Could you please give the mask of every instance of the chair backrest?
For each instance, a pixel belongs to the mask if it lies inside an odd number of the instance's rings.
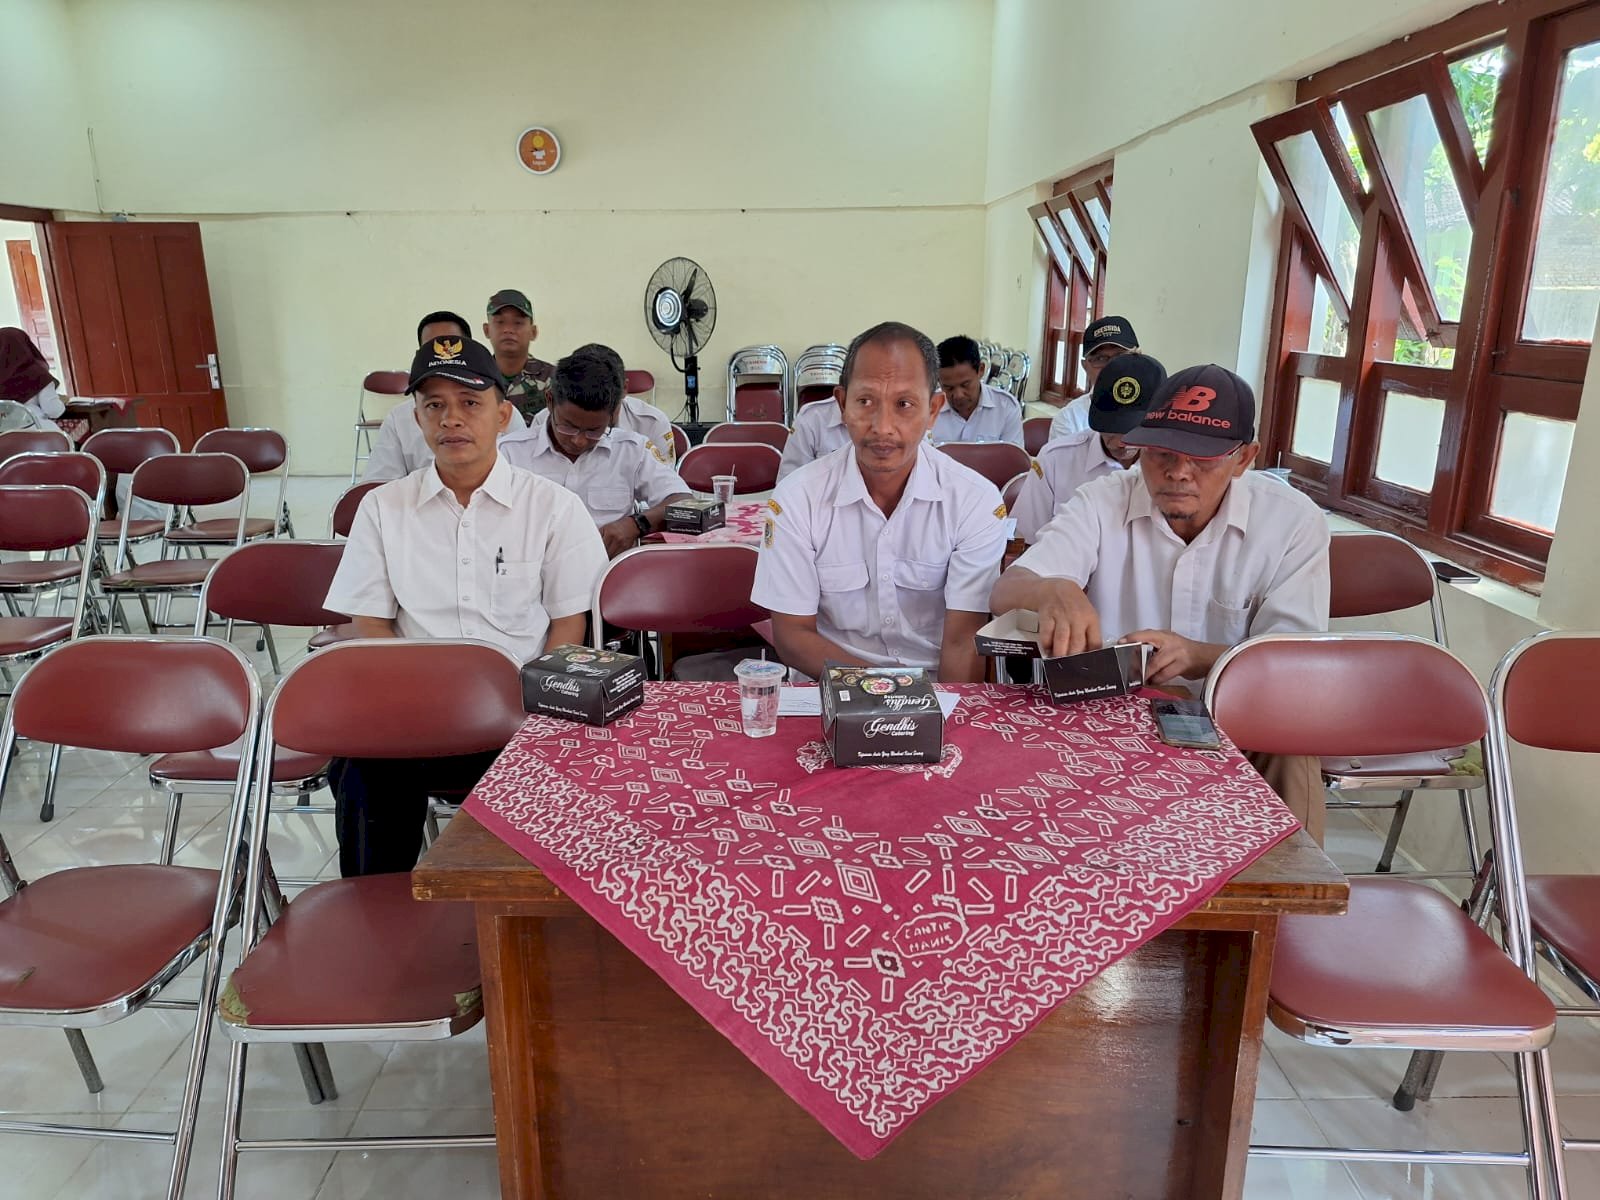
[[[690,442],[686,432],[679,425],[673,424],[671,429],[675,452],[674,457],[676,461],[680,461],[690,448]]]
[[[168,429],[156,427],[107,428],[94,433],[83,443],[82,450],[98,458],[108,473],[115,474],[131,473],[144,461],[162,455],[178,453],[180,448],[177,437]]]
[[[1024,449],[1031,456],[1036,456],[1049,439],[1049,435],[1052,424],[1052,417],[1035,417],[1023,421]]]
[[[1410,635],[1362,633],[1358,634],[1268,635],[1242,643],[1220,657],[1207,682],[1206,701],[1215,722],[1243,751],[1319,757],[1369,757],[1432,752],[1479,742],[1487,731],[1488,709],[1482,686],[1460,660],[1438,644]]]
[[[735,421],[763,421],[787,424],[792,416],[789,410],[790,374],[788,360],[781,348],[771,344],[745,346],[730,356],[728,370],[727,405],[728,419]]]
[[[268,428],[244,427],[215,429],[203,434],[194,445],[194,453],[212,452],[230,454],[241,460],[253,475],[284,469],[288,460],[288,447],[281,433]]]
[[[604,621],[625,629],[657,633],[730,632],[743,630],[770,614],[750,599],[758,554],[756,547],[735,543],[645,545],[625,552],[610,562],[597,585],[592,628],[601,632]]]
[[[1009,513],[1014,508],[1022,489],[1028,477],[1029,472],[1022,472],[1009,479],[1002,489],[1002,499]]]
[[[1524,641],[1509,651],[1497,669],[1490,688],[1497,716],[1511,739],[1526,746],[1552,750],[1589,753],[1600,752],[1600,729],[1595,720],[1589,690],[1600,668],[1600,633],[1546,632]]]
[[[698,492],[711,493],[713,476],[732,475],[736,478],[735,494],[742,495],[768,491],[776,486],[778,468],[781,463],[781,454],[774,446],[758,443],[717,443],[692,447],[678,460],[678,474],[690,488]]]
[[[217,640],[183,637],[94,636],[81,638],[55,650],[36,663],[18,685],[7,717],[18,735],[46,743],[133,754],[179,753],[219,748],[254,735],[260,692],[255,670],[234,647]]]
[[[1030,457],[1022,447],[1008,442],[975,442],[969,443],[947,442],[938,444],[937,448],[988,479],[998,488],[1003,487],[1016,475],[1030,470]]]
[[[762,421],[731,421],[716,425],[707,431],[704,440],[704,444],[731,443],[761,443],[773,446],[781,451],[786,445],[789,435],[789,428],[781,423]]]
[[[304,627],[319,627],[346,622],[349,616],[324,608],[324,602],[343,553],[343,542],[267,540],[242,545],[216,563],[205,581],[197,611],[196,634],[204,634],[207,615],[252,623]]]
[[[404,396],[409,382],[408,372],[396,370],[381,370],[369,372],[362,381],[362,391],[379,395],[394,396]]]
[[[31,553],[75,549],[92,557],[93,548],[92,538],[98,519],[92,498],[76,487],[59,485],[0,485],[0,550]]]
[[[331,515],[331,535],[338,537],[348,537],[361,503],[367,493],[379,486],[386,481],[368,481],[356,484],[344,491],[337,500]]]
[[[367,758],[435,757],[487,752],[504,748],[524,719],[518,663],[498,648],[473,641],[372,639],[337,643],[296,664],[285,676],[268,703],[266,747],[282,746],[307,753]]]
[[[1344,531],[1331,534],[1329,553],[1330,579],[1330,617],[1340,618],[1372,616],[1400,611],[1422,605],[1429,605],[1436,641],[1444,641],[1437,581],[1430,561],[1410,543],[1393,534],[1375,531]]]
[[[73,487],[93,498],[97,514],[104,498],[105,484],[105,470],[98,458],[83,452],[49,453],[30,452],[16,455],[0,461],[0,485],[56,485]]]
[[[223,504],[238,500],[249,488],[249,470],[241,460],[230,453],[169,453],[148,459],[134,467],[132,482],[132,496],[161,504],[195,506]]]
[[[625,370],[625,390],[627,395],[634,396],[648,396],[652,394],[656,385],[653,374],[645,370]]]
[[[22,453],[60,453],[72,451],[72,443],[66,434],[54,429],[16,429],[0,433],[0,460]]]

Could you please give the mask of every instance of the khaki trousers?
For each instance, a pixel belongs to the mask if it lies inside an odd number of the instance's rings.
[[[1251,752],[1246,754],[1247,758],[1301,823],[1305,830],[1319,845],[1323,844],[1326,798],[1318,759],[1304,756],[1271,755]]]

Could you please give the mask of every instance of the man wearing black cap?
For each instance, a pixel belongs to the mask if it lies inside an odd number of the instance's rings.
[[[1166,375],[1163,366],[1152,357],[1137,353],[1120,356],[1100,372],[1092,394],[1090,429],[1048,442],[1040,451],[1011,511],[1016,520],[1016,535],[1032,544],[1060,505],[1091,479],[1125,470],[1138,458],[1139,450],[1126,444],[1123,437],[1141,423]]]
[[[512,467],[497,452],[496,439],[517,417],[504,395],[495,359],[483,344],[448,333],[420,346],[408,380],[420,427],[434,456],[433,466],[383,484],[364,497],[326,600],[329,610],[351,614],[359,637],[468,638],[490,642],[523,663],[550,645],[582,641],[593,589],[607,561],[601,538],[577,497],[550,481]],[[417,859],[429,793],[460,793],[470,788],[495,755],[415,760],[335,760],[329,777],[336,799],[341,871],[345,876],[410,870]],[[369,807],[368,794],[382,799]]]
[[[1139,351],[1138,338],[1131,324],[1124,316],[1112,315],[1102,317],[1090,323],[1085,332],[1081,351],[1087,391],[1061,408],[1053,420],[1049,435],[1050,440],[1088,429],[1092,393],[1101,370],[1117,356]]]
[[[1052,656],[1078,653],[1110,641],[1144,642],[1153,646],[1147,675],[1151,685],[1197,686],[1227,649],[1252,636],[1275,632],[1313,632],[1327,629],[1329,597],[1328,530],[1324,516],[1307,497],[1250,468],[1256,456],[1254,397],[1245,381],[1219,366],[1207,365],[1180,370],[1161,385],[1147,418],[1123,440],[1140,448],[1139,469],[1095,479],[1074,494],[997,584],[991,597],[992,612],[1030,609],[1039,615],[1040,638]],[[1314,837],[1322,836],[1321,781],[1311,760],[1281,759],[1263,772]]]
[[[488,301],[483,331],[504,381],[504,393],[521,415],[525,424],[547,405],[554,365],[531,356],[530,349],[538,334],[532,303],[523,292],[513,289],[504,289],[493,294]]]

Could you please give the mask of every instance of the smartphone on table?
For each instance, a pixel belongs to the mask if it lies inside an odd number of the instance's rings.
[[[1182,748],[1207,749],[1219,749],[1221,745],[1220,735],[1202,701],[1171,698],[1159,698],[1151,701],[1151,707],[1161,740],[1171,746]]]
[[[1476,573],[1447,562],[1435,560],[1432,564],[1435,575],[1442,582],[1460,583],[1464,584],[1480,582],[1481,577]]]

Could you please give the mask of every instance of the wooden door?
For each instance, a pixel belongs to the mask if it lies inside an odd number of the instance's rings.
[[[5,248],[20,317],[20,326],[32,339],[55,370],[59,364],[55,341],[48,317],[38,262],[31,243],[28,239],[6,240]]]
[[[74,395],[91,397],[132,396],[138,400],[137,422],[169,428],[186,451],[201,434],[228,424],[199,225],[186,222],[50,222],[46,227],[49,273],[59,332]]]

